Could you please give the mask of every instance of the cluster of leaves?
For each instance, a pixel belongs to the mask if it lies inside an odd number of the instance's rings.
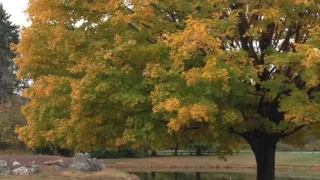
[[[10,100],[7,100],[6,103],[1,103],[0,106],[0,130],[1,128],[0,135],[0,149],[13,148],[22,148],[21,143],[18,139],[17,135],[15,131],[16,126],[24,126],[26,123],[22,113],[21,112],[21,108],[26,102],[26,100],[22,98],[17,96],[18,97],[11,97]]]
[[[320,119],[319,79],[320,75],[319,46],[320,35],[318,30],[320,5],[319,1],[268,0],[264,2],[252,0],[207,0],[203,1],[167,0],[67,0],[31,0],[27,12],[32,22],[31,26],[23,31],[21,41],[16,50],[23,55],[15,60],[20,68],[19,77],[33,79],[34,85],[24,93],[32,100],[23,109],[28,122],[27,126],[17,129],[20,139],[26,142],[29,147],[57,144],[62,147],[74,148],[78,151],[105,148],[118,148],[124,145],[140,148],[149,145],[154,149],[172,146],[178,141],[182,143],[192,140],[202,142],[217,143],[217,148],[223,155],[238,147],[240,141],[235,134],[250,136],[256,133],[275,134],[280,137],[285,136],[309,124],[317,123]]]

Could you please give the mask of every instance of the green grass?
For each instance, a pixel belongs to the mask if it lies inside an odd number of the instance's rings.
[[[188,169],[188,170],[193,169],[207,171],[211,169],[222,168],[240,169],[244,168],[255,169],[256,163],[255,158],[253,153],[249,151],[238,153],[227,157],[227,161],[220,159],[216,156],[162,156],[151,158],[131,158],[109,159],[105,160],[107,167],[116,168],[124,170],[145,171],[143,170],[156,169],[166,171],[177,171]],[[276,152],[276,167],[280,170],[286,170],[291,169],[305,171],[311,171],[320,170],[320,154],[306,154],[302,153],[280,152]]]
[[[320,165],[320,154],[303,154],[297,153],[280,152],[281,153],[277,153],[276,158],[276,163],[279,164],[289,164],[306,165]]]
[[[316,154],[308,153],[308,154],[296,152],[293,153],[289,151],[282,151],[276,153],[276,164],[299,164],[308,165],[319,164],[320,166],[320,153],[314,153]],[[245,151],[241,151],[240,153],[236,153],[232,156],[228,156],[227,158],[229,163],[249,162],[251,163],[254,159],[254,155],[251,150],[247,150]],[[163,156],[160,150],[158,154],[162,157],[182,157],[180,158],[197,157],[195,156],[190,156],[187,154],[182,155],[178,154],[178,156],[164,155]],[[204,157],[206,157],[210,159],[216,160],[216,157],[215,155],[209,155],[211,156],[204,155]],[[183,151],[182,149],[178,152]],[[165,152],[170,152],[169,150]],[[221,160],[217,160],[218,161],[220,161]],[[190,151],[185,151],[188,152]]]
[[[16,149],[17,150],[13,149],[8,149],[4,150],[0,150],[0,155],[3,156],[8,156],[23,155],[34,155],[32,152],[20,150]]]
[[[300,165],[304,166],[315,165],[319,165],[320,167],[320,154],[316,153],[315,154],[309,153],[290,152],[284,151],[286,152],[277,152],[276,155],[276,165]],[[240,152],[242,153],[234,154],[234,156],[227,157],[227,163],[236,163],[240,162],[244,163],[246,162],[251,163],[255,160],[254,158],[254,154],[251,152]]]

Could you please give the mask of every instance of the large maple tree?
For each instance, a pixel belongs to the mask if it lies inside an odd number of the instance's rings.
[[[218,146],[218,152],[223,155],[230,154],[239,143],[239,136],[243,137],[251,147],[256,157],[258,180],[275,180],[275,155],[276,145],[279,140],[309,125],[318,123],[320,119],[320,61],[319,1],[289,0],[269,0],[263,1],[245,0],[107,0],[31,0],[27,12],[33,25],[23,30],[21,42],[16,50],[23,55],[15,60],[20,68],[19,77],[33,79],[34,83],[24,94],[32,100],[23,109],[28,125],[17,130],[21,139],[30,147],[35,147],[53,144],[74,149],[78,151],[88,151],[103,148],[118,148],[124,145],[130,145],[135,148],[143,147],[147,144],[155,148],[165,147],[176,143],[172,139],[190,139],[203,142],[215,142]]]

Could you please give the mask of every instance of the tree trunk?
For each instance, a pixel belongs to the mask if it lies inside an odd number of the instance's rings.
[[[201,156],[202,155],[201,151],[201,147],[197,147],[196,150],[196,154],[197,156]]]
[[[143,151],[144,151],[144,156],[146,156],[146,158],[149,154],[148,153],[148,147],[145,147]]]
[[[152,157],[157,156],[156,150],[155,152],[153,149],[151,155]]]
[[[174,155],[177,156],[178,146],[178,144],[176,144],[174,151]]]
[[[276,145],[280,138],[272,134],[270,134],[263,132],[264,133],[260,132],[258,133],[252,133],[252,134],[248,136],[244,136],[244,137],[247,141],[251,147],[251,148],[254,153],[256,159],[257,169],[257,180],[275,180],[275,157]]]

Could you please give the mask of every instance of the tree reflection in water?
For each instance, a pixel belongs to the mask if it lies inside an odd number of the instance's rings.
[[[192,172],[141,172],[136,172],[132,174],[134,174],[138,175],[141,179],[142,180],[210,180],[214,179],[221,180],[230,180],[230,177],[232,176],[228,175],[224,174],[224,175],[213,173]],[[232,180],[237,180],[237,178],[233,178]],[[238,180],[247,180],[242,178]]]
[[[141,180],[251,180],[256,178],[256,175],[252,173],[247,173],[217,172],[136,172],[131,174],[135,174],[139,176]],[[319,175],[311,176],[300,176],[298,175],[295,177],[291,175],[287,175],[289,176],[277,177],[276,180],[320,180],[320,176]]]

